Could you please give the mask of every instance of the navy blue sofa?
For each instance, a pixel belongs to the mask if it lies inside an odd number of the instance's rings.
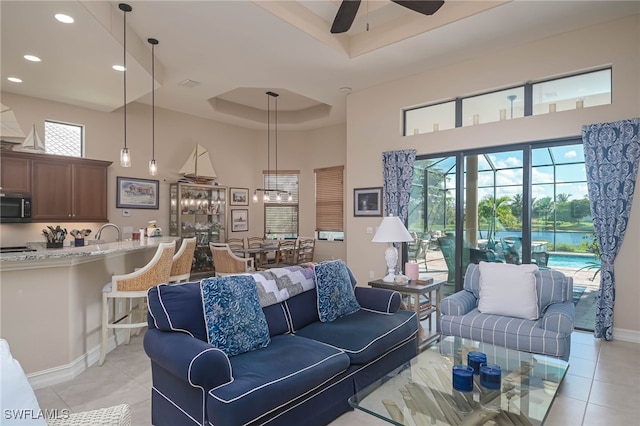
[[[414,313],[399,309],[400,297],[397,292],[356,286],[355,293],[361,310],[328,323],[320,322],[316,302],[317,294],[315,288],[263,309],[268,324],[271,341],[267,347],[230,357],[208,343],[199,282],[191,282],[177,285],[161,285],[148,290],[149,328],[144,337],[144,348],[151,360],[153,384],[152,391],[152,424],[159,425],[211,424],[215,426],[257,424],[282,425],[325,425],[350,409],[347,401],[350,396],[405,363],[416,355],[417,322]]]

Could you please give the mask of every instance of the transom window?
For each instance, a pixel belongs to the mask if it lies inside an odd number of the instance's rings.
[[[533,115],[545,114],[609,104],[612,102],[612,68],[604,69],[541,81],[528,83],[518,86],[460,98],[446,102],[414,108],[409,108],[404,111],[404,136],[433,132],[459,127],[471,126],[493,122],[520,118]]]
[[[84,126],[75,124],[57,122],[45,120],[45,152],[49,154],[63,155],[67,156],[80,157],[84,157]]]

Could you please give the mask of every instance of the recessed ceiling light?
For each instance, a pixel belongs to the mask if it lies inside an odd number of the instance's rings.
[[[113,65],[112,68],[117,71],[123,72],[125,71],[125,67],[121,65]]]
[[[58,13],[59,14],[55,14],[55,19],[56,19],[60,22],[69,24],[74,22],[74,20],[73,18],[69,16],[64,14]]]
[[[32,55],[24,55],[24,59],[29,60],[27,61],[37,62],[41,62],[41,59],[39,57]]]
[[[20,78],[14,77],[8,77],[7,79],[12,82],[18,83],[22,83],[22,80]]]

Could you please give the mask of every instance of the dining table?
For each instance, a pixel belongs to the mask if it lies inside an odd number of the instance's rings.
[[[265,244],[259,247],[242,248],[244,249],[236,248],[232,249],[232,252],[243,257],[251,256],[254,260],[254,264],[256,267],[262,264],[266,263],[266,257],[268,253],[274,252],[278,251],[278,244]]]

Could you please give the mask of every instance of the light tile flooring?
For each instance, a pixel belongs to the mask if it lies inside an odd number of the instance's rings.
[[[569,370],[545,424],[555,426],[589,425],[594,426],[625,425],[638,425],[640,416],[640,345],[621,341],[602,342],[596,339],[589,333],[575,332],[573,336]],[[124,403],[130,404],[134,425],[150,425],[150,399],[151,377],[149,361],[142,348],[142,335],[132,338],[130,345],[121,345],[108,355],[102,367],[94,365],[73,380],[65,383],[37,390],[36,394],[42,409],[69,409],[73,412],[88,410]],[[359,411],[346,413],[333,422],[331,426],[380,425],[388,424]]]

